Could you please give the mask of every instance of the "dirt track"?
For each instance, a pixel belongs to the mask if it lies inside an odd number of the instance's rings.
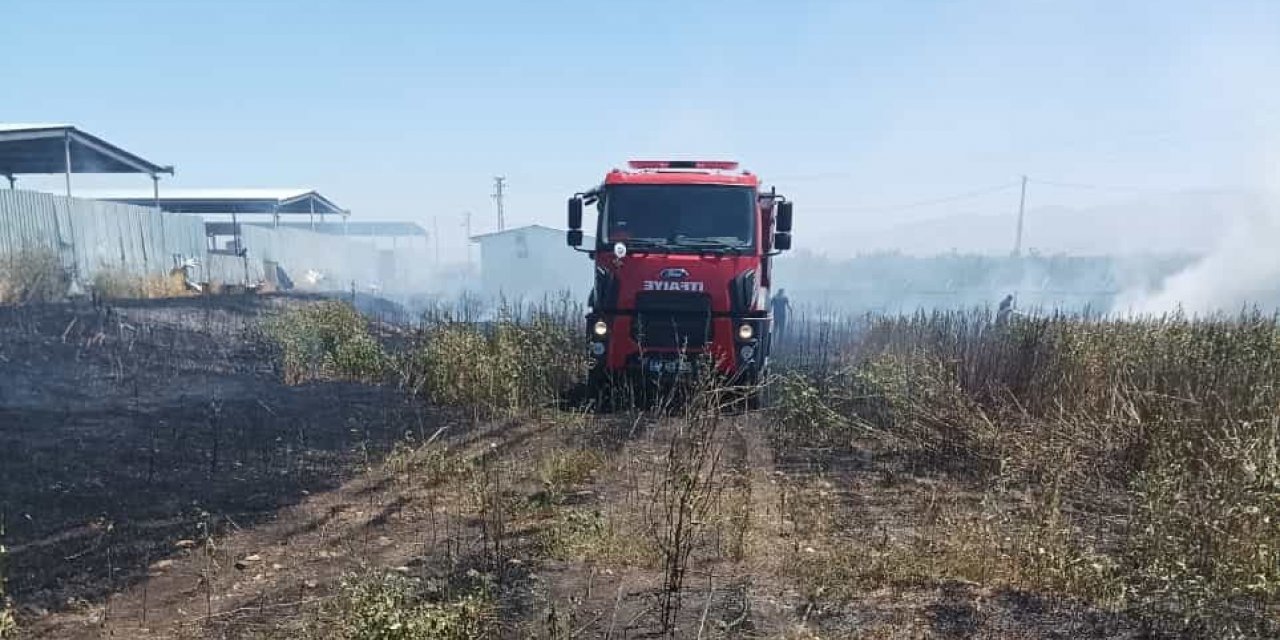
[[[297,637],[343,575],[372,568],[447,581],[469,580],[474,568],[494,574],[502,637],[550,637],[559,629],[575,637],[650,637],[661,576],[648,562],[627,560],[645,538],[646,464],[663,456],[663,424],[554,414],[512,423],[481,423],[409,402],[396,389],[343,383],[285,387],[255,329],[260,315],[298,302],[287,298],[144,303],[107,310],[58,306],[0,310],[0,511],[5,515],[10,590],[30,637]],[[687,633],[703,626],[707,637],[1029,637],[1136,637],[1129,621],[1075,604],[983,585],[915,579],[896,569],[879,583],[854,586],[837,601],[829,597],[829,576],[797,572],[809,556],[855,559],[854,574],[918,537],[940,502],[969,500],[963,478],[918,470],[898,452],[881,451],[870,441],[847,456],[799,449],[776,455],[756,417],[735,417],[724,424],[725,478],[738,505],[716,517],[747,517],[737,541],[716,534],[704,557],[695,557],[679,624]],[[492,524],[467,504],[471,489],[417,451],[391,449],[408,436],[416,443],[434,439],[449,458],[494,465],[498,503],[509,509],[496,536],[503,547],[491,551]],[[609,531],[589,551],[548,552],[544,543],[571,511],[609,523]],[[592,467],[548,503],[545,469],[582,451],[591,453]]]

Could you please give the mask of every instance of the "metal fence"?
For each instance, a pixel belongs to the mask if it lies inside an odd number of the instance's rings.
[[[198,217],[158,212],[150,208],[107,202],[72,198],[21,190],[0,190],[0,255],[11,255],[26,250],[47,250],[57,254],[63,267],[71,271],[82,282],[87,282],[103,270],[119,270],[140,275],[165,273],[184,260],[193,259],[205,264],[206,248],[203,221]]]
[[[248,254],[249,269],[251,273],[262,273],[265,264],[279,265],[298,288],[318,290],[347,290],[353,287],[366,291],[370,285],[381,282],[378,272],[378,253],[374,246],[343,237],[297,229],[263,227],[245,224],[241,226],[241,237]]]
[[[120,271],[135,275],[164,274],[184,261],[194,259],[200,264],[191,275],[197,280],[227,284],[255,284],[270,280],[275,274],[266,273],[279,267],[297,288],[309,290],[367,290],[380,282],[378,250],[373,246],[343,237],[296,229],[242,225],[243,256],[209,252],[204,220],[197,216],[158,212],[151,208],[20,190],[0,190],[0,257],[30,250],[47,250],[57,255],[64,269],[74,273],[82,285],[92,282],[95,275],[104,271]]]

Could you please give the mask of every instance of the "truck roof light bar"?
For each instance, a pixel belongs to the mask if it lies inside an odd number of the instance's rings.
[[[700,160],[696,161],[676,160],[630,160],[627,165],[632,169],[638,170],[651,169],[703,169],[731,171],[738,169],[739,163],[735,161],[712,161]]]

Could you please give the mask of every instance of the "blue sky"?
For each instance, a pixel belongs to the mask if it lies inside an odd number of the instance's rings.
[[[734,157],[792,195],[817,250],[856,246],[859,230],[893,219],[1013,210],[1017,193],[1003,192],[943,205],[886,211],[881,208],[1012,182],[1023,172],[1046,180],[1169,191],[1189,188],[1274,185],[1280,134],[1280,3],[1263,1],[1065,2],[1040,1],[728,2],[345,2],[280,0],[200,2],[9,0],[0,12],[0,122],[72,122],[177,169],[176,187],[314,186],[362,217],[440,222],[446,246],[461,243],[460,212],[474,211],[478,231],[493,225],[492,175],[509,178],[508,220],[562,225],[564,198],[630,157]],[[1047,187],[1032,189],[1032,204],[1092,204],[1121,192]],[[115,177],[80,181],[88,185],[147,186],[144,179]]]

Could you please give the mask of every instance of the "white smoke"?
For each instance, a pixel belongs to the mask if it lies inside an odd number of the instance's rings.
[[[1206,115],[1215,115],[1224,138],[1230,141],[1235,152],[1220,161],[1240,168],[1240,180],[1264,188],[1262,210],[1249,215],[1238,211],[1222,221],[1222,231],[1212,249],[1203,258],[1165,281],[1157,291],[1138,292],[1122,298],[1115,307],[1116,313],[1155,314],[1179,310],[1196,315],[1235,311],[1254,306],[1267,311],[1280,310],[1280,121],[1280,88],[1264,79],[1273,76],[1280,59],[1280,42],[1254,22],[1242,27],[1220,30],[1199,52],[1197,63],[1188,67],[1188,89],[1193,89]]]
[[[1117,303],[1116,311],[1133,315],[1156,314],[1180,310],[1188,314],[1201,315],[1223,311],[1230,312],[1253,306],[1270,310],[1280,305],[1280,234],[1280,208],[1273,200],[1266,213],[1238,221],[1230,226],[1214,250],[1186,269],[1168,278],[1159,290],[1131,292]]]

